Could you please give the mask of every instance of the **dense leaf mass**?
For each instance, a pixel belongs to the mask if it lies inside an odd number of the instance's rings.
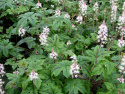
[[[125,75],[125,0],[0,0],[0,94],[125,94],[125,85],[124,81]]]

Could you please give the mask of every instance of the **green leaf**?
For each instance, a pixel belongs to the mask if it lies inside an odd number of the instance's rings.
[[[0,32],[3,32],[3,27],[0,26]]]
[[[84,82],[82,80],[78,79],[68,79],[66,82],[65,88],[66,92],[66,93],[71,94],[79,94],[80,91],[82,94],[86,94],[87,93],[85,87]]]
[[[25,89],[26,89],[28,85],[30,80],[28,79],[22,82],[22,88]]]
[[[104,61],[99,62],[101,63],[96,64],[96,65],[93,70],[92,72],[92,76],[95,75],[101,75],[102,74],[104,78],[105,78],[112,73],[115,67],[115,64],[109,61],[104,59]],[[102,58],[101,60],[103,60]]]
[[[72,63],[73,62],[66,60],[61,61],[63,62],[56,62],[54,67],[52,73],[53,74],[56,76],[58,76],[62,70],[64,76],[67,78],[70,76],[70,66]]]
[[[63,94],[61,88],[60,89],[58,85],[55,85],[51,83],[48,84],[43,84],[43,86],[41,88],[39,93],[42,94]]]
[[[91,33],[91,37],[93,41],[96,41],[97,39],[97,34],[93,33]]]
[[[37,89],[39,89],[41,85],[42,80],[38,78],[39,79],[34,79],[33,82]]]
[[[35,25],[37,21],[37,17],[35,17],[39,14],[37,13],[31,12],[27,12],[27,13],[20,15],[19,18],[22,18],[18,21],[17,28],[18,30],[21,25],[25,26],[28,25],[28,21],[32,26],[36,26]]]
[[[116,55],[111,58],[113,60],[119,60],[120,61],[122,57],[121,55]]]
[[[71,56],[75,54],[71,51],[73,50],[67,50],[69,51],[64,51],[63,54],[67,57],[68,55]]]
[[[25,90],[22,90],[21,94],[33,94],[34,93],[33,88],[29,87]]]
[[[106,82],[104,83],[109,91],[112,90],[114,90],[116,88],[112,83]]]
[[[8,57],[9,53],[9,50],[13,48],[13,46],[11,42],[9,44],[9,40],[7,39],[8,40],[4,40],[0,42],[0,52],[3,52],[3,55],[7,57]]]
[[[103,71],[102,67],[103,66],[99,65],[93,69],[92,74],[93,75],[100,75]]]
[[[71,28],[72,25],[69,19],[65,19],[65,18],[60,16],[60,17],[57,18],[53,23],[52,28],[53,30],[57,30],[58,28],[63,26],[64,24],[62,23],[65,23],[67,27]]]
[[[5,89],[13,88],[14,82],[10,81],[6,84]]]
[[[11,65],[14,70],[17,66],[17,65],[13,59],[11,57],[9,60],[8,58],[5,64],[6,65]]]
[[[28,11],[30,9],[26,6],[20,6],[18,7],[5,10],[10,14],[12,14],[10,15],[17,13],[15,14],[20,14],[20,13]]]
[[[20,76],[16,74],[14,74],[6,73],[6,77],[7,76],[9,80],[12,80],[10,81],[17,83],[15,82],[19,82]]]
[[[0,9],[5,9],[8,5],[8,7],[13,8],[13,4],[12,6],[13,0],[1,0],[0,3]]]
[[[19,62],[18,65],[21,69],[22,67],[25,68],[27,68],[28,64],[28,63],[25,58],[19,61],[17,62]]]
[[[107,89],[110,90],[105,94],[113,94],[111,93],[116,94],[118,93],[118,90],[114,84],[107,82],[103,83],[105,84]]]
[[[31,55],[30,57],[25,60],[27,61],[29,65],[27,70],[26,71],[30,72],[33,68],[35,71],[42,70],[44,68],[42,66],[44,61],[46,60],[42,58],[46,58],[42,55]]]
[[[17,47],[18,46],[26,42],[28,46],[29,49],[34,48],[32,47],[36,46],[36,43],[33,41],[37,39],[36,38],[30,37],[25,37],[27,38],[21,40],[17,43]]]

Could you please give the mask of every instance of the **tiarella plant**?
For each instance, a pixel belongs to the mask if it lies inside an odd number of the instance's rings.
[[[0,94],[125,94],[125,85],[124,81],[125,77],[125,2],[122,0],[0,0],[0,65]]]

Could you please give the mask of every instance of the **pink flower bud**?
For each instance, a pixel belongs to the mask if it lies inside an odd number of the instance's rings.
[[[57,10],[58,13],[60,11],[58,7]]]
[[[74,65],[75,67],[77,65],[75,60]]]
[[[54,54],[54,50],[52,48],[52,54]]]
[[[81,14],[79,14],[79,17],[81,17]]]
[[[35,73],[34,68],[32,71],[32,74],[34,77]]]
[[[36,56],[38,54],[37,50],[36,52]]]
[[[13,73],[14,74],[18,74],[19,72],[15,70]]]
[[[105,19],[103,22],[103,25],[105,25]]]
[[[89,0],[90,4],[92,1],[93,0]]]
[[[121,41],[123,41],[123,35],[121,38]]]

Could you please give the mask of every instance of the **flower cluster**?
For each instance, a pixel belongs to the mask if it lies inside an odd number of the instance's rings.
[[[70,16],[67,12],[64,17],[65,18],[70,18]]]
[[[57,10],[55,12],[55,16],[57,17],[61,15],[61,13],[58,7]]]
[[[34,70],[34,68],[29,76],[31,81],[35,79],[38,79],[38,72],[37,74]]]
[[[82,24],[83,18],[80,13],[79,15],[76,19],[78,20],[75,22],[79,22],[77,23]]]
[[[73,60],[71,61],[74,62],[76,61],[77,63],[77,59],[75,54],[69,58]]]
[[[0,77],[4,75],[5,73],[3,64],[0,64]],[[1,78],[0,80],[0,94],[4,94],[3,88],[2,88],[4,83]]]
[[[73,44],[70,42],[70,39],[67,43],[67,45]]]
[[[94,16],[94,20],[97,20],[97,16],[96,15],[98,14],[98,10],[99,6],[98,8],[98,2],[96,2],[93,7],[94,12],[95,12]]]
[[[16,70],[12,73],[15,74],[19,74],[19,71],[16,71]]]
[[[51,8],[54,8],[54,5],[51,5]]]
[[[118,26],[115,28],[119,31],[121,31],[123,29],[125,22],[125,12],[124,10],[122,14],[119,18],[118,21]]]
[[[14,4],[15,3],[19,2],[17,0],[13,0]]]
[[[72,22],[72,26],[74,29],[75,26]]]
[[[116,1],[119,1],[117,0],[110,0],[110,2],[112,5],[115,4]]]
[[[36,8],[41,8],[42,6],[40,2],[38,1],[37,5],[36,3]]]
[[[82,0],[79,2],[80,11],[83,16],[87,14],[87,7],[86,3]]]
[[[102,21],[104,22],[100,25],[102,26],[99,26],[99,29],[97,38],[98,42],[101,42],[101,47],[105,46],[102,44],[105,44],[106,39],[107,41],[108,31],[106,24],[105,26],[105,21]]]
[[[5,73],[3,64],[0,64],[0,76],[3,76]]]
[[[52,53],[49,54],[50,58],[55,59],[57,59],[58,54],[55,52],[54,51],[52,48]]]
[[[76,60],[70,67],[70,73],[72,76],[73,79],[74,77],[77,78],[79,73],[80,73],[79,69],[80,70],[79,65],[77,65]]]
[[[125,66],[124,68],[125,64],[125,56],[124,54],[121,60],[121,63],[119,67],[119,72],[121,72],[125,73]]]
[[[63,0],[58,0],[59,4],[63,4]]]
[[[122,83],[124,83],[124,79],[122,74],[121,78],[117,78],[118,81]]]
[[[125,1],[123,4],[123,8],[122,8],[124,12],[125,10]]]
[[[79,3],[79,8],[80,6],[80,5],[84,3],[84,0],[80,0]]]
[[[123,36],[125,36],[125,25],[124,27],[121,31],[120,35]]]
[[[89,3],[93,2],[91,1],[93,0],[89,0]]]
[[[117,7],[115,3],[114,5],[111,6],[111,22],[115,22],[116,20]]]
[[[93,9],[97,15],[99,7],[98,6],[98,2],[96,2],[93,7]]]
[[[119,41],[118,39],[118,45],[121,49],[122,46],[125,46],[125,41],[123,39],[123,35]]]
[[[0,94],[5,94],[5,92],[3,91],[3,87],[4,81],[3,83],[2,79],[0,79]]]
[[[40,37],[40,40],[38,40],[42,43],[40,44],[46,46],[47,44],[46,45],[48,35],[50,30],[47,26],[44,28],[43,29],[43,33],[41,33],[39,37]]]
[[[19,27],[18,34],[20,36],[24,36],[25,35],[25,31],[27,30],[23,29],[22,24],[20,29]]]

